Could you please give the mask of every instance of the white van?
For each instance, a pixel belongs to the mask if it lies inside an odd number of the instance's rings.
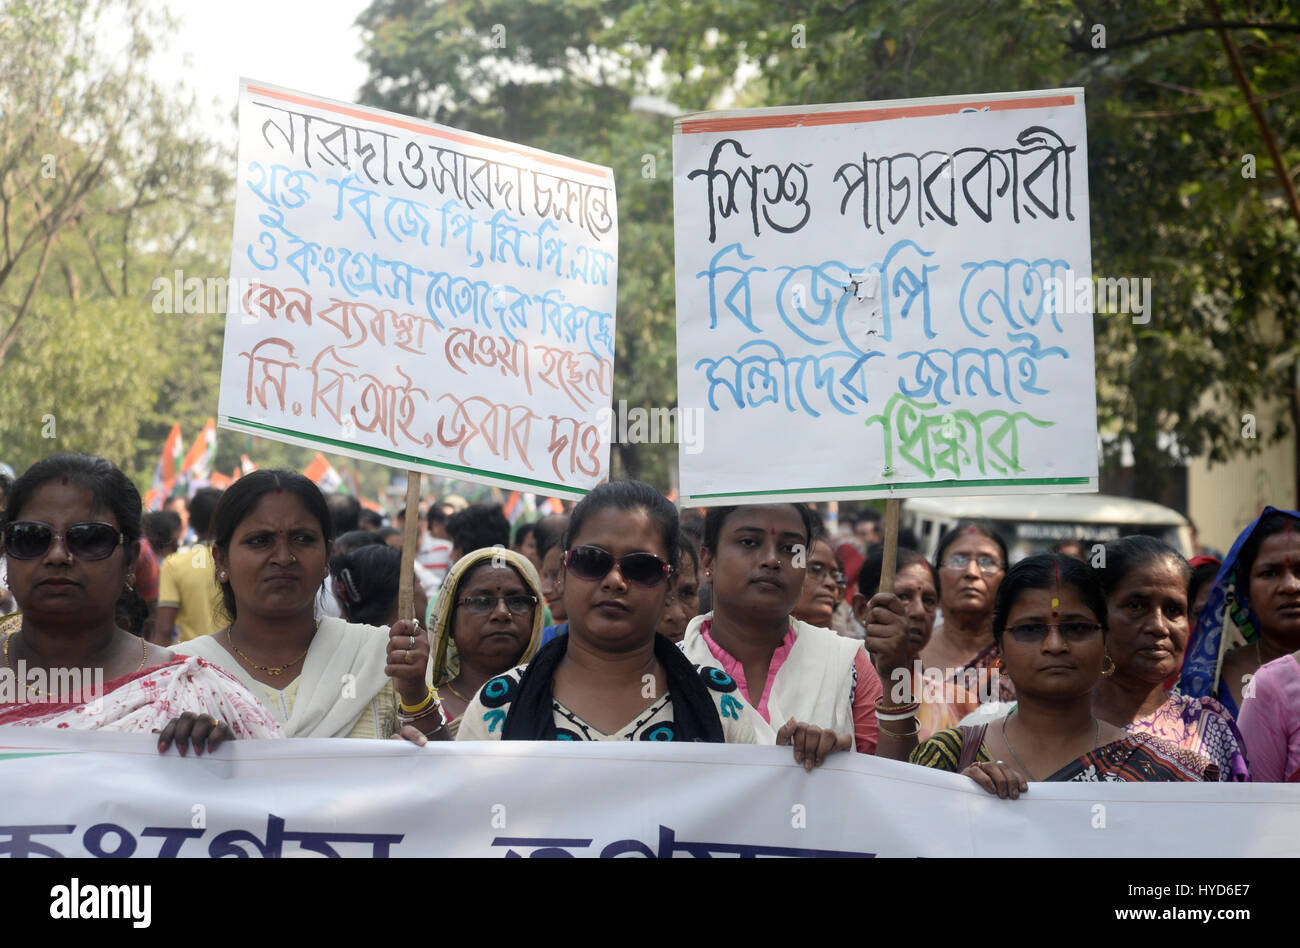
[[[1012,564],[1031,554],[1049,550],[1054,544],[1067,540],[1078,540],[1086,544],[1105,543],[1127,535],[1142,534],[1159,538],[1188,557],[1193,555],[1191,528],[1187,518],[1170,508],[1147,501],[1096,494],[1078,493],[1035,495],[1016,494],[964,497],[911,498],[903,501],[899,526],[912,529],[919,539],[922,553],[932,559],[942,534],[963,519],[988,521],[1006,541]]]

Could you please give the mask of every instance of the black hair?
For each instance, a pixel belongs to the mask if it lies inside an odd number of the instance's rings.
[[[710,507],[705,519],[701,548],[716,555],[719,536],[722,528],[728,516],[745,507],[737,506]],[[817,514],[805,503],[796,502],[789,504],[797,510],[803,524],[807,544],[811,546],[812,541],[825,532],[825,528]]]
[[[563,537],[563,550],[568,551],[589,517],[605,509],[616,509],[628,511],[644,510],[661,530],[669,564],[675,569],[679,564],[679,518],[676,506],[651,485],[635,480],[618,480],[599,485],[578,502],[569,515],[568,526]]]
[[[861,510],[854,516],[853,521],[855,525],[860,522],[877,523],[881,523],[882,519],[882,514],[874,508],[867,507]]]
[[[380,543],[387,545],[387,539],[392,536],[404,537],[404,531],[390,526],[382,527],[371,535],[376,537]]]
[[[377,528],[383,525],[383,517],[379,512],[364,507],[360,512],[359,517],[359,526],[363,527],[368,526],[373,528]]]
[[[704,523],[705,517],[694,508],[680,512],[679,517],[679,523],[680,531],[690,537],[697,549],[700,545],[703,537]]]
[[[992,540],[999,548],[1003,567],[1009,566],[1009,557],[1007,547],[1002,537],[988,522],[979,520],[962,520],[941,536],[932,565],[937,574],[943,561],[947,548],[959,539],[961,535],[972,529]]]
[[[683,554],[689,557],[694,565],[698,574],[700,562],[698,547],[690,534],[681,527],[679,522],[678,536],[679,556],[679,567]]]
[[[364,546],[379,545],[386,545],[383,538],[379,533],[359,529],[344,533],[336,538],[332,546],[332,552],[337,555],[351,552]]]
[[[1261,546],[1266,539],[1287,529],[1300,529],[1300,521],[1288,514],[1276,510],[1261,518],[1254,531],[1241,548],[1238,555],[1237,586],[1239,598],[1248,599],[1250,576]]]
[[[426,514],[427,525],[431,531],[435,523],[445,523],[449,518],[441,502],[436,500],[429,507]]]
[[[1132,535],[1107,543],[1104,548],[1104,565],[1095,567],[1096,578],[1108,599],[1133,570],[1155,560],[1164,560],[1174,563],[1181,574],[1185,585],[1191,578],[1191,568],[1179,552],[1161,540],[1143,535]]]
[[[288,469],[257,470],[241,477],[224,492],[213,515],[213,547],[228,556],[229,545],[235,531],[267,494],[284,490],[298,497],[311,515],[317,520],[323,535],[326,551],[330,550],[335,535],[333,522],[325,498],[315,483],[303,475]],[[229,582],[221,585],[221,597],[226,613],[232,621],[237,617],[235,596]]]
[[[115,621],[118,626],[136,636],[143,636],[145,626],[149,618],[149,605],[141,596],[138,591],[132,587],[123,589],[115,605]]]
[[[993,636],[1000,647],[1009,614],[1022,593],[1031,590],[1051,590],[1069,585],[1078,593],[1086,607],[1093,612],[1105,635],[1108,627],[1106,598],[1095,571],[1078,559],[1057,553],[1041,553],[1024,558],[1008,570],[999,587],[995,599],[992,621]]]
[[[196,534],[206,535],[210,531],[212,516],[222,495],[223,491],[213,487],[204,487],[195,492],[189,503],[189,514],[190,524]]]
[[[869,600],[879,589],[883,563],[883,544],[873,544],[858,574],[858,592]],[[899,546],[897,550],[896,573],[918,563],[924,564],[929,572],[938,594],[939,584],[937,572],[922,554],[913,549]]]
[[[1213,583],[1220,568],[1220,562],[1204,562],[1193,568],[1188,584],[1188,601],[1189,609],[1194,604],[1200,591],[1205,585]]]
[[[348,494],[338,492],[329,494],[325,499],[333,522],[335,535],[339,535],[359,529],[361,507],[358,499]]]
[[[537,529],[537,525],[535,521],[520,523],[515,530],[512,543],[512,547],[518,547],[524,543],[530,535],[534,535]]]
[[[446,528],[454,546],[462,555],[478,549],[496,546],[508,547],[510,539],[510,525],[500,504],[472,504],[448,518]]]
[[[173,511],[152,511],[143,515],[143,533],[155,551],[159,551],[178,538],[181,527],[180,516]]]
[[[370,625],[384,625],[395,607],[398,593],[401,563],[401,551],[382,543],[366,545],[331,557],[329,561],[330,574],[343,588],[343,603],[349,622]]]
[[[569,515],[552,515],[536,522],[535,534],[539,561],[544,558],[549,551],[563,543],[569,520]]]
[[[13,484],[8,497],[4,523],[16,521],[37,490],[52,480],[65,478],[90,492],[96,508],[110,510],[129,546],[140,539],[142,531],[142,502],[137,488],[121,470],[105,458],[77,453],[56,453],[33,464]]]

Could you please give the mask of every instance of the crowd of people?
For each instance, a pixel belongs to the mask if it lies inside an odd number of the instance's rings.
[[[881,591],[884,557],[879,515],[871,511],[830,531],[815,509],[797,502],[682,511],[649,484],[623,480],[599,485],[567,513],[512,526],[499,505],[435,502],[423,513],[413,581],[416,619],[398,616],[403,528],[289,470],[258,471],[147,515],[131,479],[102,457],[56,453],[0,485],[0,607],[0,673],[55,682],[62,672],[92,673],[99,694],[20,688],[0,708],[0,723],[155,734],[159,751],[210,753],[229,739],[319,737],[430,740],[606,740],[699,741],[790,745],[795,763],[811,770],[836,753],[862,753],[960,773],[998,797],[1015,799],[1035,781],[1300,781],[1300,513],[1267,508],[1222,557],[1192,559],[1151,536],[1127,536],[1090,550],[1079,544],[1009,562],[1006,543],[988,523],[962,522],[945,534],[928,560],[910,535],[900,537],[890,591]]]

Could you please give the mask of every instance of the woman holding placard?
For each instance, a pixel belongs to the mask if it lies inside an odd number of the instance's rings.
[[[710,664],[695,664],[656,630],[665,605],[669,579],[679,561],[677,509],[650,485],[631,480],[600,484],[573,509],[564,539],[564,600],[569,630],[544,646],[531,662],[485,683],[464,713],[457,740],[617,740],[773,743],[772,731],[742,697],[734,678]],[[791,718],[774,737],[777,744],[793,744],[796,761],[809,769],[822,763],[831,751],[848,749],[850,738]]]
[[[405,619],[385,628],[348,623],[334,618],[315,619],[315,596],[328,573],[328,552],[333,536],[333,522],[320,490],[309,479],[293,471],[275,470],[248,473],[226,490],[213,516],[213,552],[220,595],[231,624],[214,635],[200,637],[178,646],[177,651],[200,656],[228,671],[260,698],[291,737],[349,737],[388,738],[401,726],[403,735],[419,744],[427,738],[448,739],[436,693],[424,682],[429,642],[417,624]]]
[[[718,665],[740,684],[740,690],[766,721],[802,720],[852,739],[858,752],[903,759],[916,743],[918,703],[910,696],[890,703],[882,695],[881,680],[892,678],[895,668],[907,668],[907,621],[903,605],[890,593],[874,597],[867,612],[867,652],[861,642],[800,621],[791,615],[804,587],[806,551],[822,526],[805,503],[711,508],[706,517],[701,557],[706,579],[712,584],[713,610],[690,622],[682,647],[693,662]]]

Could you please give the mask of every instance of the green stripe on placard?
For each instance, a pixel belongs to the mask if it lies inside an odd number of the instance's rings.
[[[590,491],[578,487],[491,471],[483,471],[469,467],[461,466],[367,446],[362,448],[354,443],[276,427],[235,417],[228,417],[228,421],[244,426],[326,446],[342,448],[349,452],[360,452],[404,463],[408,466],[434,467],[459,474],[472,475],[485,475],[521,486],[554,490],[564,493],[584,495]]]
[[[1046,486],[1085,485],[1091,482],[1089,477],[1064,477],[1060,478],[1042,478],[967,480],[897,484],[854,485],[820,488],[745,491],[741,492],[724,492],[708,494],[690,494],[687,500],[756,496],[775,496],[795,494],[822,494],[852,491],[875,491],[886,492],[898,490],[966,488],[1016,486]]]
[[[50,756],[61,756],[71,754],[80,753],[82,752],[68,751],[60,752],[52,751],[47,752],[30,752],[8,753],[0,753],[0,760],[6,760]]]

